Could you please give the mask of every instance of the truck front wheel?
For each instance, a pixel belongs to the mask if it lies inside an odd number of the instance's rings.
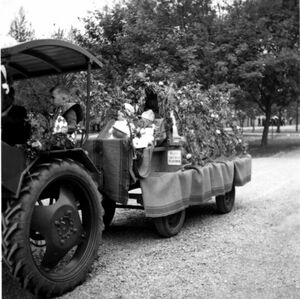
[[[2,238],[3,254],[13,275],[21,282],[22,286],[39,297],[46,298],[63,294],[83,282],[96,256],[103,229],[103,213],[101,202],[102,197],[90,175],[78,164],[71,160],[57,160],[53,163],[38,165],[25,179],[19,198],[9,200],[5,211],[2,216]]]

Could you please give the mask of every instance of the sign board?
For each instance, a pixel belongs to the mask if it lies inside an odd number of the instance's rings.
[[[182,163],[182,158],[181,151],[179,150],[169,150],[168,153],[168,165],[181,165]]]

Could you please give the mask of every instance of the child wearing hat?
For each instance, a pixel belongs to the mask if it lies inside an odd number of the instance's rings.
[[[139,148],[146,148],[146,147],[154,145],[154,135],[155,123],[154,125],[155,116],[154,112],[150,109],[144,112],[143,112],[141,116],[141,120],[139,121],[138,126],[139,130],[137,131],[137,135],[133,140],[133,146],[138,149]]]

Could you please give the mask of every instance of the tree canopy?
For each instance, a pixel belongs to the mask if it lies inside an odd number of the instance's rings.
[[[294,0],[285,1],[279,0],[235,0],[232,5],[219,6],[219,10],[213,7],[212,1],[188,0],[169,1],[141,0],[122,1],[111,9],[107,8],[104,12],[96,11],[84,19],[86,31],[84,34],[77,34],[77,41],[87,47],[107,60],[106,77],[110,84],[120,84],[129,68],[142,71],[147,64],[153,67],[152,80],[163,80],[176,83],[179,87],[193,82],[201,84],[201,89],[208,89],[214,85],[229,83],[236,108],[252,107],[252,111],[260,110],[265,116],[266,121],[262,141],[263,146],[267,144],[268,127],[272,115],[296,99],[299,94],[299,2]]]
[[[299,72],[300,68],[299,51],[299,5],[298,1],[283,1],[279,0],[273,1],[266,0],[260,1],[251,0],[242,2],[235,1],[233,5],[227,9],[229,13],[224,17],[217,42],[219,49],[222,53],[224,58],[223,63],[227,68],[227,80],[240,86],[243,93],[243,99],[249,103],[255,103],[265,115],[266,121],[262,141],[263,145],[267,144],[268,127],[272,113],[281,108],[287,105],[292,101],[296,99],[299,94]]]
[[[152,83],[163,82],[168,85],[174,84],[176,93],[184,86],[197,86],[199,93],[204,93],[208,90],[216,88],[229,96],[228,100],[236,109],[249,115],[259,111],[265,115],[265,124],[262,141],[262,145],[266,145],[270,120],[271,116],[299,98],[300,57],[299,50],[299,4],[297,0],[236,0],[231,4],[223,4],[216,6],[209,0],[121,0],[108,9],[92,11],[82,19],[85,27],[84,32],[73,30],[75,42],[99,56],[105,62],[103,70],[94,76],[93,89],[93,110],[95,115],[106,109],[113,98],[123,93],[122,99],[130,98],[133,89],[139,90],[129,76],[141,73]],[[17,33],[28,39],[32,38],[27,21],[23,18],[14,21],[11,30],[11,35],[15,37]],[[62,32],[58,32],[53,35],[57,38],[65,38]],[[75,78],[79,85],[83,84],[80,76]],[[109,100],[98,103],[97,98]],[[132,82],[130,88],[123,82]],[[102,83],[98,84],[99,79]]]

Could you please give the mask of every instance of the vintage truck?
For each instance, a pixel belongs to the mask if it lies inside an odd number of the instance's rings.
[[[168,138],[158,146],[143,149],[141,160],[135,160],[130,138],[108,138],[109,124],[98,134],[89,134],[90,90],[91,70],[102,68],[102,62],[89,52],[80,47],[64,41],[54,40],[36,40],[1,49],[1,62],[14,81],[73,72],[86,71],[87,81],[87,90],[85,126],[80,139],[74,148],[43,151],[34,159],[28,162],[23,147],[9,145],[2,141],[2,248],[3,258],[11,272],[21,283],[22,287],[43,298],[57,296],[69,291],[83,282],[98,252],[104,226],[108,226],[113,219],[116,208],[129,208],[144,209],[146,217],[152,217],[159,233],[166,238],[175,235],[182,229],[185,218],[185,209],[190,206],[197,205],[215,197],[218,212],[229,213],[233,208],[235,197],[235,186],[241,186],[251,180],[251,156],[247,155],[224,161],[215,161],[203,167],[184,167],[182,144],[173,140],[171,131]],[[129,204],[129,199],[134,200],[137,204]]]

